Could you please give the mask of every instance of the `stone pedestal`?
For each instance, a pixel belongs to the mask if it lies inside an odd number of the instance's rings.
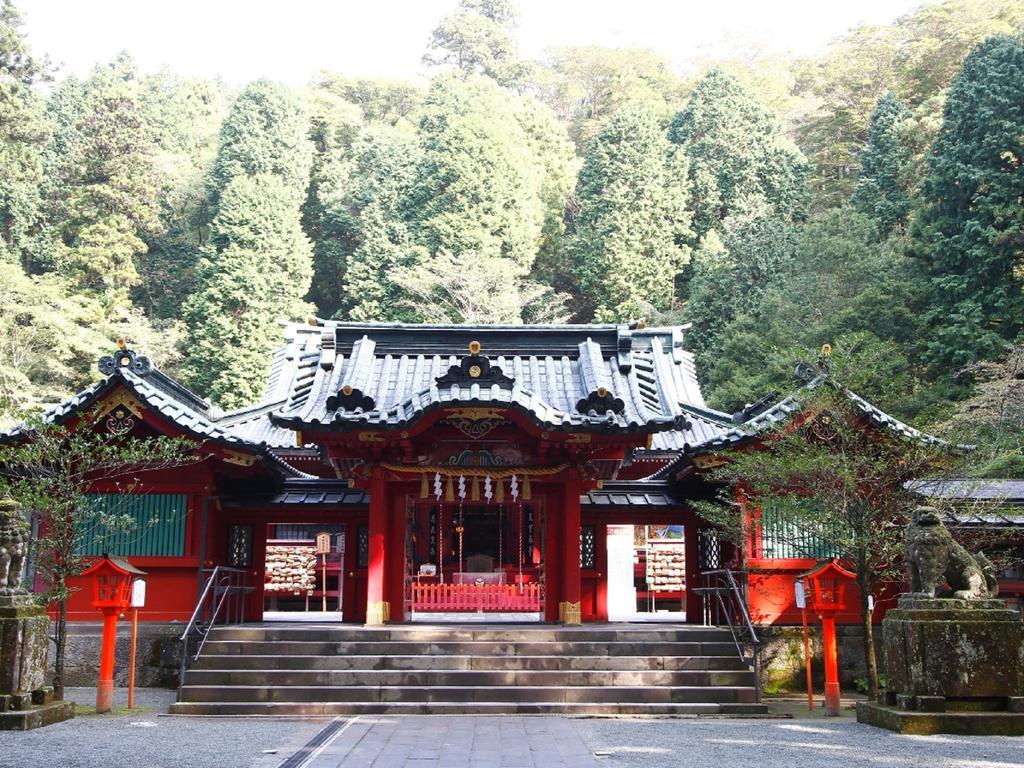
[[[53,689],[45,685],[49,639],[50,621],[43,608],[34,604],[24,595],[1,595],[0,600],[0,730],[25,730],[74,717],[74,708],[72,702],[53,702]]]
[[[907,733],[977,733],[1024,734],[1024,622],[999,600],[970,600],[935,598],[912,594],[901,596],[897,608],[888,612],[882,626],[887,678],[884,704],[865,702],[858,704],[858,720]]]

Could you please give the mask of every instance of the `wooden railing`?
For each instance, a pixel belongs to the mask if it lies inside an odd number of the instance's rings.
[[[449,612],[538,612],[542,610],[542,584],[532,583],[520,585],[485,584],[434,584],[412,583],[411,588],[412,611]]]

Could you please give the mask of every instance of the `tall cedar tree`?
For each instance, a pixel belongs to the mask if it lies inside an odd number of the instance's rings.
[[[519,56],[514,35],[517,22],[517,12],[513,3],[508,0],[460,0],[458,8],[442,20],[431,36],[428,53],[423,56],[424,64],[436,66],[449,65],[467,74],[479,74],[490,78],[503,86],[510,86],[521,82],[529,67]]]
[[[342,283],[343,316],[358,321],[411,319],[402,302],[403,295],[395,280],[397,270],[412,267],[426,259],[426,251],[413,243],[407,224],[401,217],[401,206],[412,188],[419,158],[419,148],[414,133],[404,128],[373,126],[361,135],[354,148],[350,174],[341,193],[327,207],[325,219],[332,230],[345,233],[338,246],[348,245],[341,257],[342,272],[335,277]]]
[[[532,266],[543,229],[544,209],[529,153],[530,145],[516,117],[517,99],[484,77],[437,76],[424,103],[419,129],[421,151],[414,183],[404,207],[415,240],[433,255],[446,251],[458,256],[471,253],[486,257],[505,257],[515,264],[517,273],[526,274]]]
[[[139,82],[134,63],[124,53],[108,64],[96,68],[79,91],[65,91],[68,98],[56,104],[70,113],[59,117],[54,139],[59,143],[50,154],[56,166],[47,170],[55,175],[51,193],[52,217],[64,246],[62,260],[64,271],[82,291],[104,298],[110,308],[127,305],[128,290],[140,281],[135,261],[148,251],[144,238],[159,231],[158,176],[154,162],[154,149],[146,132],[138,94]]]
[[[101,510],[91,503],[88,494],[94,483],[115,485],[118,494],[126,495],[135,492],[148,472],[183,466],[196,461],[192,443],[179,439],[140,437],[123,440],[105,426],[106,416],[94,410],[85,414],[73,425],[48,422],[36,417],[26,421],[20,433],[25,440],[8,438],[0,447],[0,493],[12,498],[36,516],[39,533],[33,543],[33,559],[37,573],[48,587],[43,599],[57,606],[56,638],[53,685],[58,698],[63,699],[67,632],[67,601],[71,594],[67,579],[79,575],[88,561],[80,552],[119,532],[130,532],[137,523],[120,508]],[[146,524],[159,525],[170,521],[153,519]]]
[[[861,624],[865,639],[864,658],[872,700],[878,696],[878,670],[873,639],[872,607],[869,600],[883,585],[903,580],[903,529],[919,499],[907,488],[907,482],[924,478],[946,458],[942,446],[877,430],[832,380],[827,380],[823,385],[798,397],[804,423],[771,426],[760,437],[768,449],[729,452],[729,463],[714,472],[713,478],[743,489],[750,505],[733,505],[733,498],[723,497],[723,505],[701,504],[702,514],[718,524],[742,547],[751,523],[748,516],[754,505],[776,504],[785,518],[771,529],[776,541],[798,549],[812,540],[833,553],[855,574],[860,593]]]
[[[41,188],[43,176],[42,154],[49,132],[44,116],[43,100],[32,88],[48,77],[47,62],[33,57],[22,32],[20,15],[9,0],[4,0],[0,5],[0,260],[21,264],[26,270],[35,271],[45,258],[46,241],[42,234],[44,222]]]
[[[806,201],[808,165],[797,147],[785,137],[779,121],[741,86],[737,79],[717,68],[706,74],[693,90],[685,108],[673,117],[668,138],[680,146],[689,161],[688,172],[694,235],[697,240],[752,198],[764,201],[773,215],[788,221],[801,216]]]
[[[891,93],[887,92],[878,101],[870,122],[867,143],[862,152],[858,180],[851,201],[855,208],[875,219],[879,223],[880,234],[886,235],[894,229],[905,227],[911,204],[909,179],[912,161],[912,152],[906,137],[907,124],[910,117],[909,110]]]
[[[311,159],[305,113],[299,100],[283,86],[261,81],[249,85],[234,103],[221,132],[221,144],[213,174],[217,212],[210,226],[210,241],[199,268],[198,291],[186,304],[185,311],[190,337],[182,372],[188,381],[225,407],[236,407],[257,400],[266,377],[270,352],[278,341],[277,320],[298,318],[309,311],[303,299],[309,289],[312,273],[311,247],[300,226],[300,207],[305,195]]]
[[[687,212],[686,161],[679,149],[668,142],[654,115],[643,109],[627,107],[613,115],[594,139],[584,159],[576,187],[578,210],[574,231],[566,246],[575,282],[578,320],[624,321],[645,315],[651,308],[666,310],[674,303],[674,280],[689,259],[690,216]]]
[[[995,357],[1024,330],[1024,186],[1024,44],[1016,38],[997,36],[985,41],[969,55],[949,91],[942,127],[930,157],[920,193],[922,207],[913,227],[913,256],[919,261],[930,285],[930,308],[926,316],[930,329],[928,353],[935,367],[961,366],[980,359]]]

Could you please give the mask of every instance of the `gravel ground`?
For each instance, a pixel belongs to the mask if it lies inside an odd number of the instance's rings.
[[[162,689],[137,689],[134,710],[126,711],[126,690],[115,691],[115,712],[107,715],[96,715],[81,707],[73,720],[27,732],[0,732],[0,766],[22,768],[274,768],[327,724],[324,720],[205,718],[161,717],[175,697],[175,692]],[[68,688],[67,698],[86,708],[95,704],[95,688]]]
[[[663,720],[578,720],[579,731],[588,747],[608,766],[642,766],[646,768],[697,766],[704,768],[835,768],[849,766],[891,766],[895,768],[1018,768],[1024,765],[1024,738],[1003,737],[905,736],[863,725],[847,716],[839,719],[800,719],[784,720],[752,719],[667,721]]]
[[[309,768],[410,766],[448,768],[504,766],[571,766],[598,765],[651,768],[820,768],[843,766],[890,766],[894,768],[1021,768],[1024,764],[1024,738],[999,737],[901,736],[856,723],[848,709],[838,720],[804,712],[794,704],[791,719],[683,719],[366,717],[356,718],[311,759]],[[0,732],[0,765],[21,768],[276,768],[330,722],[323,719],[266,719],[161,717],[174,698],[174,691],[138,689],[134,711],[124,710],[125,690],[116,691],[116,712],[101,716],[88,713],[96,695],[93,688],[68,689],[69,698],[84,706],[74,720],[30,732]]]

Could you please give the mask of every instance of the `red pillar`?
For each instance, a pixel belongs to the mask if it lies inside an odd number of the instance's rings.
[[[104,609],[103,629],[100,664],[96,698],[96,712],[100,714],[110,712],[113,706],[113,700],[114,674],[118,611],[113,609]]]
[[[822,615],[825,671],[825,704],[826,714],[830,716],[838,716],[840,712],[840,688],[839,684],[835,616],[831,611]]]
[[[369,487],[370,494],[367,587],[367,605],[366,624],[377,625],[387,622],[390,617],[389,604],[386,599],[386,548],[389,510],[385,484],[382,470],[376,466],[372,471]]]
[[[404,622],[406,539],[407,532],[406,499],[403,493],[389,493],[390,511],[389,536],[387,541],[386,570],[386,586],[385,593],[389,607],[389,618],[391,622]]]
[[[580,495],[581,484],[578,471],[570,470],[564,485],[562,512],[562,546],[561,581],[562,587],[559,605],[559,620],[566,624],[581,624],[580,528],[581,524]]]
[[[563,533],[562,518],[562,510],[555,508],[562,505],[555,503],[546,503],[543,508],[543,520],[538,521],[538,505],[534,504],[535,516],[535,540],[539,542],[538,529],[538,522],[544,525],[545,532],[542,556],[544,572],[545,593],[544,597],[545,613],[545,622],[555,622],[560,620],[559,609],[563,585],[561,579],[563,551],[562,542]],[[560,502],[558,495],[552,493],[545,501]]]

